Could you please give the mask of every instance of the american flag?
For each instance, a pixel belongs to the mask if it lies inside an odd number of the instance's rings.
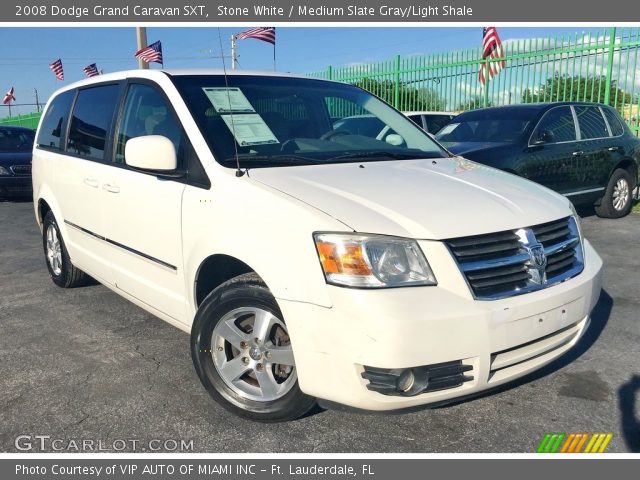
[[[50,68],[58,80],[64,80],[64,74],[62,62],[60,58],[50,64]]]
[[[91,77],[99,75],[99,72],[95,63],[94,63],[87,66],[83,68],[84,73],[89,77]]]
[[[504,58],[504,53],[501,41],[495,27],[483,27],[483,51],[482,56],[483,60],[489,59],[490,60]],[[505,59],[504,60],[496,61],[483,62],[480,67],[479,74],[479,81],[483,86],[487,81],[487,75],[489,80],[496,76],[506,65]]]
[[[161,43],[162,42],[158,41],[146,47],[139,50],[134,54],[135,58],[142,59],[144,62],[149,63],[154,62],[158,63],[163,64],[162,49]]]
[[[5,94],[5,96],[3,100],[3,104],[8,105],[6,104],[10,104],[13,100],[15,103],[16,99],[14,93],[14,87],[11,87],[9,91]]]
[[[276,37],[275,27],[260,27],[248,30],[239,33],[235,35],[235,38],[240,40],[247,39],[256,39],[270,43],[275,45]]]

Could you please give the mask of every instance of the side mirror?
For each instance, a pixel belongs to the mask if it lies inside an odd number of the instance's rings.
[[[125,161],[127,165],[138,169],[162,172],[167,172],[176,170],[177,166],[177,158],[175,148],[173,144],[168,138],[158,135],[149,135],[129,139],[125,145]]]
[[[549,130],[541,130],[538,134],[536,139],[534,140],[533,145],[541,145],[554,142],[554,133]]]
[[[404,141],[403,137],[397,134],[390,134],[386,136],[385,141],[390,144],[396,146],[401,146],[404,142]]]

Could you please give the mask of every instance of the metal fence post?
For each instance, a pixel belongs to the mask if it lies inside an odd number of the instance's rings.
[[[327,68],[327,78],[328,80],[332,80],[333,75],[332,74],[333,70],[331,65],[330,64]]]
[[[483,107],[485,108],[489,106],[489,84],[490,78],[489,71],[490,67],[489,62],[489,57],[485,58],[484,71],[484,80],[485,80],[484,84],[483,103]]]
[[[400,101],[400,76],[401,56],[396,54],[395,62],[394,83],[394,106],[397,110],[401,107],[399,105]]]
[[[616,27],[611,27],[609,35],[608,58],[607,64],[606,79],[604,97],[603,103],[610,106],[610,97],[612,80],[613,68],[615,46],[616,34]],[[594,81],[595,83],[595,76]]]

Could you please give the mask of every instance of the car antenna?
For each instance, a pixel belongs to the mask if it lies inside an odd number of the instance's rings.
[[[229,107],[231,107],[231,98],[229,90],[225,58],[224,54],[222,41],[220,27],[217,27],[222,62],[225,84],[228,99]],[[246,172],[241,170],[239,157],[237,143],[235,139],[235,133],[234,116],[232,112],[230,112],[231,118],[231,122],[232,132],[234,139],[233,143],[234,147],[236,163],[237,170],[236,171],[236,177],[242,177]]]

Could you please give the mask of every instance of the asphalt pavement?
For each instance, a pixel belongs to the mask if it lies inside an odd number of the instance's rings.
[[[98,284],[66,291],[55,286],[48,277],[32,206],[30,202],[1,202],[0,207],[0,452],[37,451],[110,451],[289,452],[534,452],[546,432],[613,432],[608,452],[640,452],[640,213],[618,220],[604,220],[587,211],[582,221],[583,231],[605,261],[604,288],[587,334],[573,350],[549,366],[513,384],[476,399],[441,408],[396,415],[376,415],[320,410],[298,421],[282,424],[260,424],[238,418],[217,405],[202,388],[191,363],[188,335],[149,314]]]

